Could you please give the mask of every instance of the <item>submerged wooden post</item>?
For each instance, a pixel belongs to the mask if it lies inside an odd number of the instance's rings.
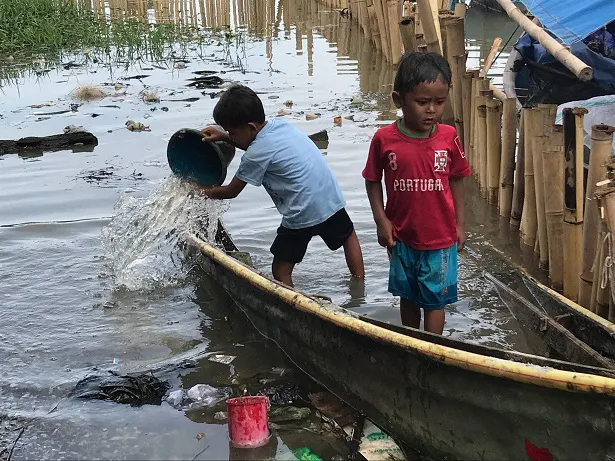
[[[478,140],[479,174],[479,182],[481,195],[483,198],[487,198],[487,179],[488,175],[487,152],[487,101],[491,96],[490,90],[481,90],[477,109],[478,110],[477,131]]]
[[[382,43],[379,24],[377,12],[376,7],[373,0],[367,0],[367,9],[370,28],[371,33],[371,37],[376,49],[382,52]]]
[[[381,44],[381,49],[387,61],[391,61],[390,53],[389,38],[387,33],[387,29],[385,19],[383,5],[384,0],[373,0],[378,26]]]
[[[402,41],[405,53],[416,52],[417,48],[415,25],[414,19],[410,17],[403,17],[399,23],[399,27]]]
[[[463,74],[465,70],[465,48],[464,19],[452,17],[445,22],[448,43],[447,46],[447,59],[451,68],[452,76],[452,93],[454,120],[455,126],[459,137],[463,146],[464,138],[463,93]]]
[[[498,204],[500,167],[501,157],[501,122],[502,112],[500,100],[489,98],[486,105],[487,109],[486,123],[487,159],[487,195],[489,203],[496,205]]]
[[[387,0],[387,7],[389,30],[390,35],[391,51],[392,58],[390,63],[394,64],[398,63],[403,53],[403,49],[401,33],[399,25],[399,18],[401,14],[401,5],[398,0]]]
[[[543,151],[543,176],[545,192],[545,209],[547,232],[548,236],[549,276],[553,290],[563,292],[564,254],[563,221],[564,217],[564,163],[563,140],[563,131],[561,126],[553,127],[554,133],[550,140],[549,150]]]
[[[472,93],[472,72],[468,71],[463,74],[462,81],[462,102],[463,118],[464,122],[463,125],[464,139],[463,137],[464,150],[471,165],[472,162],[470,148],[471,119]]]
[[[525,147],[524,143],[525,135],[524,136],[525,128],[524,113],[522,110],[519,125],[519,139],[517,145],[514,180],[513,195],[510,216],[510,225],[515,228],[519,228],[521,219],[525,193],[525,184],[524,180],[525,170]]]
[[[593,277],[592,273],[597,247],[597,236],[599,224],[598,208],[595,202],[596,183],[606,179],[606,165],[611,155],[614,127],[606,125],[593,125],[591,139],[591,151],[585,198],[585,213],[583,227],[583,244],[579,296],[579,304],[587,308],[591,307]]]
[[[516,98],[508,98],[503,101],[502,108],[501,150],[501,158],[499,180],[499,215],[506,218],[510,217],[512,203],[514,182],[515,160],[516,132],[517,123],[516,108]]]
[[[549,148],[548,143],[555,118],[555,114],[557,109],[556,105],[541,104],[535,110],[539,112],[536,119],[542,124],[537,129],[532,145],[533,149],[534,170],[537,218],[537,234],[539,242],[539,256],[540,260],[539,265],[542,270],[547,270],[549,263],[549,247],[545,208],[545,195],[548,190],[545,186],[543,171],[543,151]]]
[[[610,252],[614,243],[613,239],[615,235],[615,185],[612,180],[603,186],[599,187],[596,196],[600,201],[600,205],[603,212],[603,218],[605,222],[605,232],[609,234],[603,243],[605,251]],[[612,265],[608,265],[606,277],[608,280],[607,286],[602,290],[607,292],[606,295],[597,296],[598,310],[599,315],[604,317],[611,321],[615,321],[615,306],[612,301],[614,296],[610,289],[613,284],[613,276],[615,276],[615,272]],[[612,163],[608,169],[613,169],[614,165]],[[601,261],[604,263],[604,256]],[[608,309],[605,307],[608,303]]]
[[[437,53],[442,55],[442,49],[441,38],[439,30],[439,21],[438,16],[433,14],[430,2],[429,0],[417,0],[417,11],[420,17],[424,36],[428,51]]]
[[[583,108],[566,108],[563,112],[564,150],[565,165],[564,170],[564,240],[564,284],[563,290],[564,296],[578,303],[581,266],[581,261],[583,226],[584,213],[583,188],[584,172],[583,149],[583,117],[588,111]]]
[[[535,170],[533,146],[537,132],[542,128],[541,116],[541,112],[533,108],[523,108],[524,118],[524,142],[525,164],[524,178],[525,185],[523,209],[520,227],[521,236],[523,243],[530,246],[534,247],[538,226],[536,205],[535,174]]]
[[[602,195],[598,189],[594,198],[597,203],[599,213],[599,222],[597,240],[597,248],[593,266],[592,294],[590,308],[591,311],[604,318],[608,318],[609,312],[609,283],[603,284],[603,278],[605,275],[608,279],[608,274],[604,274],[605,266],[605,259],[608,255],[609,247],[609,243],[606,237],[608,232],[605,205]]]

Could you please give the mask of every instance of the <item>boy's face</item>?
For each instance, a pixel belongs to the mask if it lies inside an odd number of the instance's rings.
[[[243,126],[237,127],[223,127],[228,133],[230,140],[240,149],[245,151],[253,140],[255,139],[258,132],[257,126],[253,122]]]
[[[401,108],[403,113],[405,125],[408,129],[421,135],[429,134],[436,123],[440,121],[444,110],[444,105],[448,95],[449,87],[440,77],[436,81],[419,83],[412,91],[403,95],[397,92],[393,92],[392,96],[397,108]]]

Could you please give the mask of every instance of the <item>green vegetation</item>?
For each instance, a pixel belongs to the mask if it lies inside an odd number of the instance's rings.
[[[62,53],[83,52],[104,55],[108,60],[141,58],[162,59],[177,45],[184,46],[189,43],[202,42],[206,37],[190,26],[172,24],[150,24],[146,21],[138,19],[120,19],[108,20],[74,0],[0,0],[0,60],[22,60],[43,57],[48,61],[57,61]]]

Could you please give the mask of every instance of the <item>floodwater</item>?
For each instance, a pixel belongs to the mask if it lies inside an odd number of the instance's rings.
[[[351,289],[342,253],[328,251],[322,242],[314,240],[295,274],[296,287],[307,292],[331,296],[335,302],[384,320],[398,322],[398,303],[387,291],[387,256],[378,245],[361,174],[371,137],[377,127],[394,119],[396,113],[389,97],[394,72],[348,20],[310,0],[253,0],[188,7],[178,15],[184,21],[192,10],[208,28],[233,23],[237,34],[227,43],[186,50],[187,68],[158,68],[144,61],[110,67],[97,64],[29,76],[1,89],[0,121],[3,139],[60,133],[68,125],[82,125],[97,136],[100,144],[92,151],[0,156],[0,372],[0,439],[6,446],[19,432],[6,430],[10,421],[27,425],[13,451],[13,459],[109,458],[118,459],[240,459],[247,455],[229,448],[226,423],[214,417],[220,407],[182,412],[167,404],[133,407],[105,401],[73,399],[68,394],[83,377],[110,372],[126,373],[167,367],[162,377],[174,387],[187,389],[198,383],[256,393],[268,383],[306,383],[306,379],[276,347],[257,334],[218,286],[182,258],[169,236],[174,226],[190,228],[191,219],[199,213],[221,214],[238,247],[251,253],[257,267],[268,272],[272,257],[268,251],[280,219],[264,189],[249,187],[233,202],[215,205],[187,197],[185,189],[169,178],[165,143],[180,128],[210,124],[218,90],[187,87],[194,71],[211,70],[228,82],[241,82],[260,92],[268,117],[285,116],[307,133],[328,129],[330,144],[324,154],[342,188],[364,252],[367,273],[364,294]],[[518,264],[534,257],[521,251],[516,238],[469,184],[466,208],[469,252],[460,259],[460,302],[448,311],[445,336],[527,352],[535,351],[488,282],[480,276],[486,267],[508,267],[492,246],[514,255]],[[280,426],[267,455],[281,457],[284,450],[308,446],[324,458],[347,452],[347,445],[329,432],[315,430],[313,418],[290,427]],[[506,40],[515,27],[503,16],[470,9],[467,23],[469,66],[478,67],[496,35]],[[80,85],[117,83],[128,85],[99,101],[86,103],[70,112],[71,92]],[[161,103],[146,105],[138,94],[146,88],[160,93]],[[129,118],[150,125],[150,132],[129,132],[124,125]],[[496,84],[506,56],[505,51],[492,70]],[[154,13],[137,2],[127,2],[151,17]],[[229,168],[229,179],[238,165],[239,153]],[[333,117],[345,116],[342,126],[334,126]],[[320,114],[320,118],[306,122],[306,113]],[[44,115],[68,108],[68,113]],[[235,357],[230,364],[219,356]],[[176,100],[199,97],[191,103]],[[116,6],[106,13],[119,14]],[[125,79],[140,74],[143,79]]]

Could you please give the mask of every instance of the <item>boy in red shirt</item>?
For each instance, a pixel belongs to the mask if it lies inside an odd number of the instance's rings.
[[[463,178],[470,175],[470,169],[455,128],[437,123],[442,116],[451,80],[451,73],[448,63],[439,55],[432,53],[411,53],[404,56],[399,64],[392,95],[396,107],[402,109],[403,117],[392,124],[378,130],[373,137],[363,177],[377,229],[378,243],[387,248],[390,256],[389,291],[400,298],[401,320],[404,325],[419,328],[422,308],[425,314],[424,329],[442,335],[445,316],[443,307],[457,301],[457,252],[462,249],[465,241],[464,220],[464,191]],[[382,181],[383,171],[386,189],[387,203],[384,207]]]

